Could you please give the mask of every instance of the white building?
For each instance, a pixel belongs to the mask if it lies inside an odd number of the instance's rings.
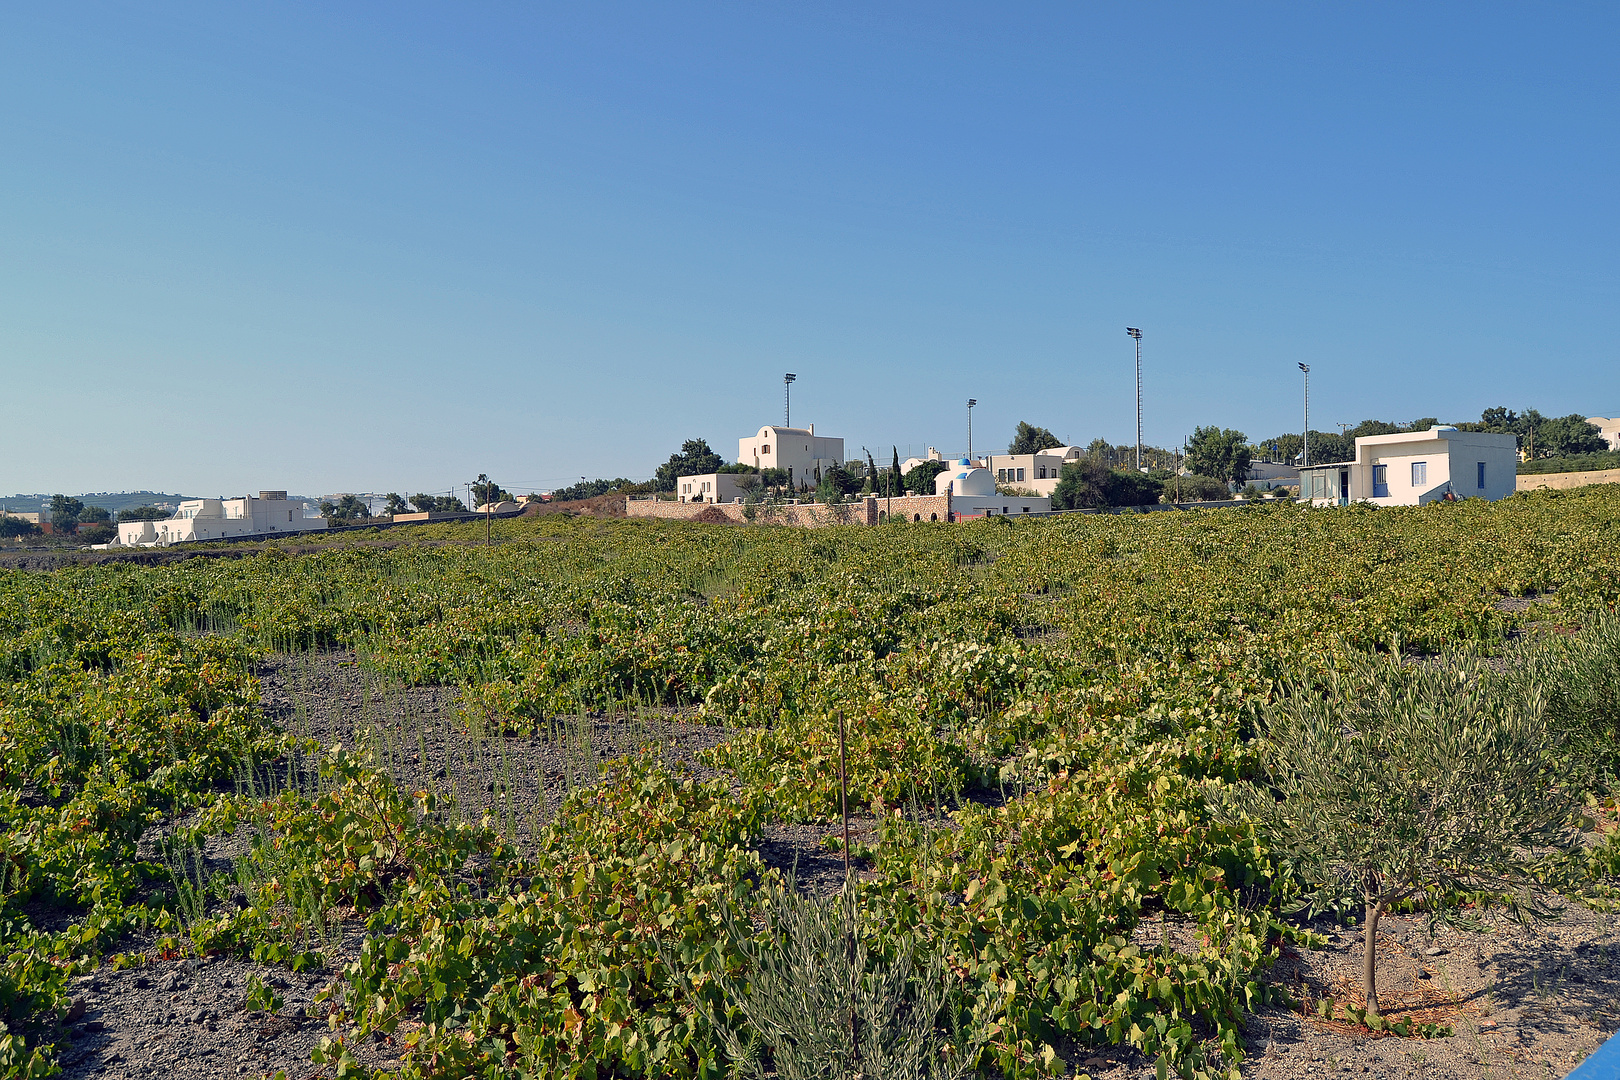
[[[329,525],[323,517],[305,517],[303,504],[288,501],[286,491],[261,491],[257,497],[187,500],[180,503],[173,516],[167,519],[119,523],[117,537],[109,546],[165,546],[176,543],[222,539],[232,537],[323,530]]]
[[[1586,417],[1587,422],[1599,428],[1601,436],[1605,441],[1611,451],[1620,450],[1620,418]]]
[[[1462,431],[1450,426],[1434,426],[1429,431],[1357,437],[1355,461],[1314,465],[1300,470],[1300,499],[1316,506],[1346,505],[1354,501],[1379,505],[1419,505],[1442,499],[1482,498],[1492,500],[1503,498],[1516,491],[1517,443],[1515,435]]]
[[[950,494],[950,510],[958,520],[967,517],[1045,513],[1050,511],[1050,498],[1045,496],[1005,496],[997,493],[995,476],[986,468],[975,466],[966,458],[961,458],[935,478],[935,495]]]
[[[763,426],[756,436],[739,439],[738,463],[761,469],[775,468],[788,470],[795,488],[802,484],[816,485],[818,469],[824,471],[844,464],[844,438],[816,436],[813,424],[804,429],[781,426]]]
[[[740,476],[753,474],[721,473],[712,473],[678,477],[676,487],[677,499],[681,502],[701,502],[705,503],[730,502],[745,497],[745,492],[736,484]]]
[[[1029,490],[1048,497],[1053,494],[1065,465],[1079,460],[1086,454],[1083,448],[1072,446],[1060,446],[1024,455],[990,454],[984,460],[984,467],[993,472],[996,484]]]

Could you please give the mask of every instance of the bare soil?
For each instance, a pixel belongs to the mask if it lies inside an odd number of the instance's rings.
[[[1303,1012],[1281,1007],[1263,1009],[1250,1020],[1242,1075],[1260,1080],[1293,1080],[1339,1074],[1385,1078],[1417,1077],[1462,1080],[1562,1077],[1620,1028],[1620,916],[1571,904],[1556,922],[1525,927],[1501,915],[1487,915],[1484,932],[1437,928],[1431,937],[1423,918],[1384,918],[1377,938],[1379,999],[1384,1016],[1447,1027],[1452,1033],[1431,1038],[1374,1033],[1345,1020],[1344,1004],[1366,1005],[1360,986],[1362,956],[1360,934],[1321,924],[1310,927],[1331,937],[1326,949],[1287,949],[1269,977],[1305,1006]],[[1066,1056],[1075,1068],[1101,1080],[1141,1080],[1154,1074],[1152,1061],[1130,1050],[1072,1048]],[[1179,948],[1196,948],[1188,925],[1171,922],[1168,939]],[[1159,944],[1162,924],[1149,921],[1140,926],[1135,940],[1144,947]],[[1334,1021],[1323,1020],[1314,1007],[1324,997],[1339,1003]]]

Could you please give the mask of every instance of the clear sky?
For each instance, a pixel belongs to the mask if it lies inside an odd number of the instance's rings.
[[[729,459],[740,437],[782,417],[782,372],[797,372],[792,416],[876,453],[964,448],[964,399],[975,396],[975,446],[1004,445],[1021,418],[1075,442],[1134,439],[1131,325],[1144,328],[1144,439],[1165,446],[1212,422],[1260,437],[1300,428],[1300,360],[1312,363],[1312,426],[1425,416],[1468,420],[1490,406],[1615,415],[1620,243],[1618,10],[1613,4],[784,4],[729,4],[5,4],[0,17],[0,491],[161,489],[214,496],[274,486],[300,492],[444,490],[482,472],[524,492],[595,476],[645,476],[686,438],[702,436]]]

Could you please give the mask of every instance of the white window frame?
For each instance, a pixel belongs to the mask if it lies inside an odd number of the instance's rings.
[[[1427,485],[1427,461],[1412,461],[1410,465],[1410,482],[1413,489]]]

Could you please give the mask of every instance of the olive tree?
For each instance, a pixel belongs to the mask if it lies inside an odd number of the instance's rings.
[[[1259,746],[1264,777],[1231,791],[1227,812],[1255,822],[1304,891],[1300,904],[1313,912],[1357,902],[1365,911],[1362,975],[1369,1015],[1378,1015],[1376,936],[1381,915],[1402,901],[1420,899],[1432,918],[1452,918],[1461,893],[1505,903],[1521,914],[1548,915],[1539,898],[1536,863],[1578,844],[1579,815],[1573,797],[1559,786],[1555,738],[1545,720],[1545,704],[1533,688],[1512,688],[1471,657],[1450,655],[1438,662],[1407,666],[1378,659],[1351,661],[1322,687],[1297,682],[1261,717]]]

